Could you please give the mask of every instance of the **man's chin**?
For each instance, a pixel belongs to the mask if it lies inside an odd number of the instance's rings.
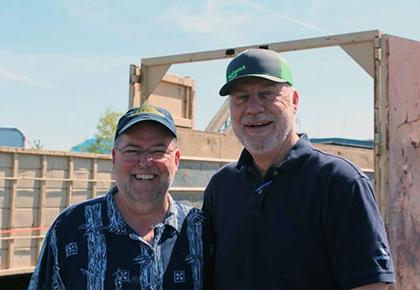
[[[274,150],[273,146],[269,146],[266,144],[261,144],[248,142],[244,142],[243,144],[246,149],[252,154],[265,154],[270,153]]]

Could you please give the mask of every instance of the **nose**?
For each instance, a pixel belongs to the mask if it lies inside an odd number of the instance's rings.
[[[260,99],[256,93],[253,93],[249,98],[247,103],[246,104],[245,113],[250,114],[257,114],[263,112],[265,108],[264,109],[264,104],[262,100]]]
[[[139,156],[138,161],[139,164],[146,162],[148,162],[152,161],[152,157],[150,152],[146,151],[143,151],[141,155]]]

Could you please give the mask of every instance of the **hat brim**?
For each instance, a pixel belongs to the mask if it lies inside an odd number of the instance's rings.
[[[234,85],[240,80],[250,77],[254,77],[266,79],[274,82],[281,83],[288,83],[288,81],[274,76],[262,74],[248,74],[236,78],[224,84],[220,90],[219,91],[219,95],[221,96],[225,96],[229,95],[231,89],[233,85]]]
[[[175,129],[171,127],[171,125],[166,121],[164,119],[149,115],[143,115],[145,116],[138,117],[132,120],[124,126],[124,127],[120,129],[117,136],[119,136],[125,132],[130,128],[135,125],[139,123],[148,121],[158,123],[164,127],[177,139],[177,135]]]

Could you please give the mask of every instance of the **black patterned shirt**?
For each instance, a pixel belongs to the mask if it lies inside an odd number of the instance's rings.
[[[203,216],[198,209],[185,206],[169,197],[170,207],[167,214],[162,223],[155,226],[153,242],[149,244],[125,223],[114,200],[114,194],[118,191],[115,187],[110,190],[108,194],[73,206],[62,212],[52,225],[45,239],[35,271],[31,279],[28,290],[43,289],[87,289],[91,290],[112,289],[201,289],[202,285],[203,263]]]

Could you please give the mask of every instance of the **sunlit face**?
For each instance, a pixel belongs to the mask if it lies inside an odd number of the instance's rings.
[[[291,134],[295,134],[296,130],[295,125],[295,114],[297,110],[298,102],[298,93],[291,87],[287,84],[281,83],[277,83],[261,78],[251,77],[240,81],[232,88],[229,99],[232,123],[232,127],[238,138],[247,150],[252,154],[260,154],[269,153],[277,151]]]
[[[143,122],[127,130],[120,138],[112,152],[113,162],[113,170],[114,176],[121,198],[123,198],[126,204],[139,203],[157,203],[162,202],[175,176],[179,164],[180,152],[177,148],[175,138],[171,135],[167,129],[154,122]],[[159,153],[153,155],[152,152]]]

